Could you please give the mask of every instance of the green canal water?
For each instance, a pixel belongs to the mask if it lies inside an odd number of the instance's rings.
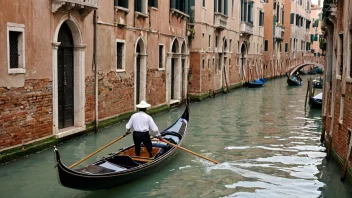
[[[198,103],[192,103],[190,108],[191,112],[189,131],[182,146],[223,163],[215,165],[190,154],[181,152],[168,164],[162,169],[138,180],[109,190],[90,192],[75,190],[62,187],[58,182],[54,166],[54,154],[52,149],[48,150],[0,167],[0,197],[10,197],[19,198],[32,197],[39,198],[74,197],[83,198],[134,197],[246,197],[295,198],[334,197],[343,198],[352,197],[352,192],[348,186],[339,181],[340,172],[336,164],[325,160],[325,148],[320,144],[321,118],[321,110],[304,109],[304,102],[307,84],[301,87],[287,87],[285,78],[267,81],[265,88],[253,89],[238,89],[224,95]],[[100,133],[77,138],[58,146],[64,163],[70,165],[123,134],[126,121],[102,130]],[[174,122],[183,111],[183,107],[153,117],[161,130]],[[128,136],[90,159],[86,164],[132,143],[132,136]],[[307,82],[306,75],[303,82]]]

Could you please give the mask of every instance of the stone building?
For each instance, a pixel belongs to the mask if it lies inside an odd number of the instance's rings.
[[[262,76],[262,58],[261,54],[263,43],[263,36],[264,32],[263,21],[263,10],[261,0],[249,1],[244,0],[240,1],[229,1],[225,0],[203,1],[195,4],[191,12],[191,20],[189,26],[192,31],[190,42],[190,74],[190,78],[189,93],[198,97],[204,95],[213,94],[222,89],[228,89],[239,84],[244,81],[248,81],[257,77]]]
[[[104,122],[135,110],[135,104],[144,99],[157,108],[166,107],[175,103],[180,103],[187,93],[188,54],[187,23],[189,16],[190,0],[180,0],[161,1],[153,0],[106,0],[102,1],[94,0],[14,0],[10,1],[0,1],[0,137],[0,151],[52,137],[60,138],[85,131],[91,128],[96,120]]]
[[[352,140],[352,69],[352,13],[352,2],[347,0],[324,0],[323,12],[324,30],[327,43],[327,51],[324,78],[323,101],[323,123],[322,140],[326,139],[328,157],[333,157],[343,168],[343,177],[347,170],[351,182],[352,180],[352,170],[351,166],[352,162],[351,152]]]
[[[312,21],[312,25],[310,27],[310,49],[314,56],[319,56],[322,54],[322,50],[320,48],[320,41],[323,35],[322,34],[321,26],[322,24],[322,8],[320,2],[317,3],[319,4],[312,4],[311,7],[311,12],[310,16]]]

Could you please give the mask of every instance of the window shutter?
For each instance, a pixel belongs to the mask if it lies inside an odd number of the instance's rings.
[[[176,0],[171,0],[170,7],[175,9],[176,7]]]
[[[247,5],[247,1],[244,1],[244,15],[243,13],[244,20],[242,21],[247,21],[247,12],[248,6]]]
[[[273,18],[273,34],[275,34],[276,18],[276,15],[274,15]]]
[[[268,51],[268,40],[265,40],[264,47],[264,51]]]
[[[217,12],[217,0],[214,0],[214,12]]]
[[[288,52],[288,43],[285,43],[285,52]]]
[[[290,24],[294,24],[294,13],[291,13],[290,16]]]
[[[224,13],[227,17],[228,13],[228,0],[224,0]]]
[[[253,8],[252,10],[253,6],[253,1],[249,3],[249,7],[248,10],[249,8],[248,15],[248,22],[252,24],[253,24]]]

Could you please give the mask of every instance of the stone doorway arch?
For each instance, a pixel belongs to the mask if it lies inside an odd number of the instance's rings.
[[[245,43],[243,42],[241,46],[240,57],[240,76],[242,79],[242,81],[245,81],[247,65],[247,47]]]
[[[85,130],[85,74],[84,70],[85,50],[85,45],[83,44],[82,33],[78,23],[73,16],[65,15],[58,24],[55,31],[52,46],[52,56],[53,86],[53,134],[59,138],[83,131]],[[63,108],[67,111],[61,109]]]
[[[134,63],[135,73],[135,105],[139,103],[141,100],[145,100],[146,98],[146,87],[147,67],[147,61],[146,46],[144,41],[142,37],[139,37],[136,42],[135,47],[135,65]]]
[[[182,80],[181,75],[182,71],[181,60],[182,56],[181,55],[181,51],[179,42],[177,38],[174,38],[171,43],[171,44],[168,55],[168,69],[167,67],[168,75],[168,86],[167,100],[170,105],[174,104],[175,103],[179,103],[181,100],[182,95],[181,94],[181,82]]]

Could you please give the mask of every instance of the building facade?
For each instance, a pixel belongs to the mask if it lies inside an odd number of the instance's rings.
[[[240,1],[216,0],[214,1],[204,1],[196,3],[192,9],[192,14],[189,26],[193,33],[190,43],[190,59],[192,60],[190,64],[190,78],[189,93],[195,95],[213,94],[219,91],[241,83],[262,76],[262,60],[261,49],[263,45],[264,28],[263,25],[263,8],[260,0],[250,1]]]
[[[123,0],[50,0],[31,0],[25,1],[15,0],[13,1],[1,1],[0,32],[0,103],[0,151],[51,137],[61,138],[85,131],[97,121],[104,121],[135,110],[135,104],[145,99],[155,107],[166,106],[180,102],[186,97],[187,89],[188,57],[187,22],[189,18],[189,0],[156,1],[138,0],[133,1]]]
[[[323,54],[323,52],[321,48],[320,47],[320,42],[322,41],[322,37],[323,37],[321,28],[322,22],[322,9],[321,4],[319,1],[318,4],[312,4],[311,7],[311,14],[312,24],[310,27],[310,49],[314,56],[319,56]]]
[[[329,1],[324,1],[323,12],[324,30],[326,41],[326,63],[324,77],[323,104],[323,123],[322,140],[326,140],[328,156],[333,158],[343,167],[342,178],[347,174],[352,182],[352,170],[351,166],[352,162],[351,152],[352,140],[352,84],[352,51],[351,47],[352,43],[352,19],[351,15],[352,7],[352,2],[347,0],[331,0]]]

